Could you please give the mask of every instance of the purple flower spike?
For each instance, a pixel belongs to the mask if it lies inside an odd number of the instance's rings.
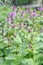
[[[14,18],[16,16],[16,12],[11,12],[10,15],[11,18]]]
[[[22,24],[20,23],[19,29],[22,29]]]
[[[30,32],[31,32],[31,27],[30,29],[29,25],[27,31]]]
[[[11,28],[15,28],[16,26],[17,25],[11,24]]]
[[[34,11],[33,11],[31,16],[34,17],[38,16],[36,15],[38,14]]]
[[[30,10],[26,10],[27,13],[31,11]]]
[[[11,23],[11,18],[8,18],[7,21],[9,23]]]
[[[43,10],[43,8],[41,7],[39,7],[38,10],[41,11]]]
[[[15,10],[16,8],[16,6],[12,6],[12,9]]]
[[[36,10],[33,10],[33,12],[36,12]]]
[[[23,13],[22,11],[21,16],[24,16],[24,12]]]

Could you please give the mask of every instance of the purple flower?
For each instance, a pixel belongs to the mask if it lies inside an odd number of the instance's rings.
[[[31,15],[32,17],[36,17],[37,15],[37,14],[34,10]]]
[[[26,12],[30,12],[31,11],[27,9]]]
[[[20,29],[22,29],[22,23],[20,23],[19,28]]]
[[[30,32],[31,32],[31,27],[30,29],[29,25],[27,31]]]
[[[41,7],[39,7],[38,10],[41,11],[43,10],[43,8]]]
[[[11,18],[7,18],[7,22],[10,23],[11,23]]]
[[[11,12],[10,15],[11,18],[14,18],[16,16],[16,12]]]
[[[40,28],[40,32],[42,33],[43,32],[43,28]]]
[[[33,12],[36,12],[36,10],[33,10]]]
[[[16,25],[12,24],[11,23],[11,28],[15,28]]]
[[[16,8],[16,6],[12,6],[12,9],[15,10]]]
[[[24,10],[21,14],[21,16],[24,16]]]

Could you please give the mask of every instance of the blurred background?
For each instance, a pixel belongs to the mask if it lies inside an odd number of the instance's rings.
[[[24,5],[35,4],[36,5],[37,4],[42,5],[43,4],[43,0],[0,0],[0,5],[5,4],[14,5],[19,6]]]

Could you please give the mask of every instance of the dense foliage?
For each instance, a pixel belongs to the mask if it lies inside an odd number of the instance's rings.
[[[26,9],[27,8],[19,8],[15,6],[12,7],[4,6],[0,8],[0,65],[43,65],[43,11],[42,7],[38,8],[38,12],[37,10],[34,10],[30,8]]]
[[[32,4],[34,0],[13,0],[12,3],[16,5],[23,5]]]
[[[11,4],[19,6],[17,5],[23,5],[32,4],[33,2],[37,2],[37,0],[0,0],[3,2],[7,4],[8,4],[12,5]]]

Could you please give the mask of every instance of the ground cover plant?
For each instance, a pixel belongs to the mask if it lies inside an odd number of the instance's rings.
[[[26,8],[22,7],[24,8],[21,7],[21,8],[14,6],[11,7],[7,6],[2,6],[4,7],[0,7],[0,65],[43,65],[43,8],[41,7],[40,6],[37,10],[30,8]]]

